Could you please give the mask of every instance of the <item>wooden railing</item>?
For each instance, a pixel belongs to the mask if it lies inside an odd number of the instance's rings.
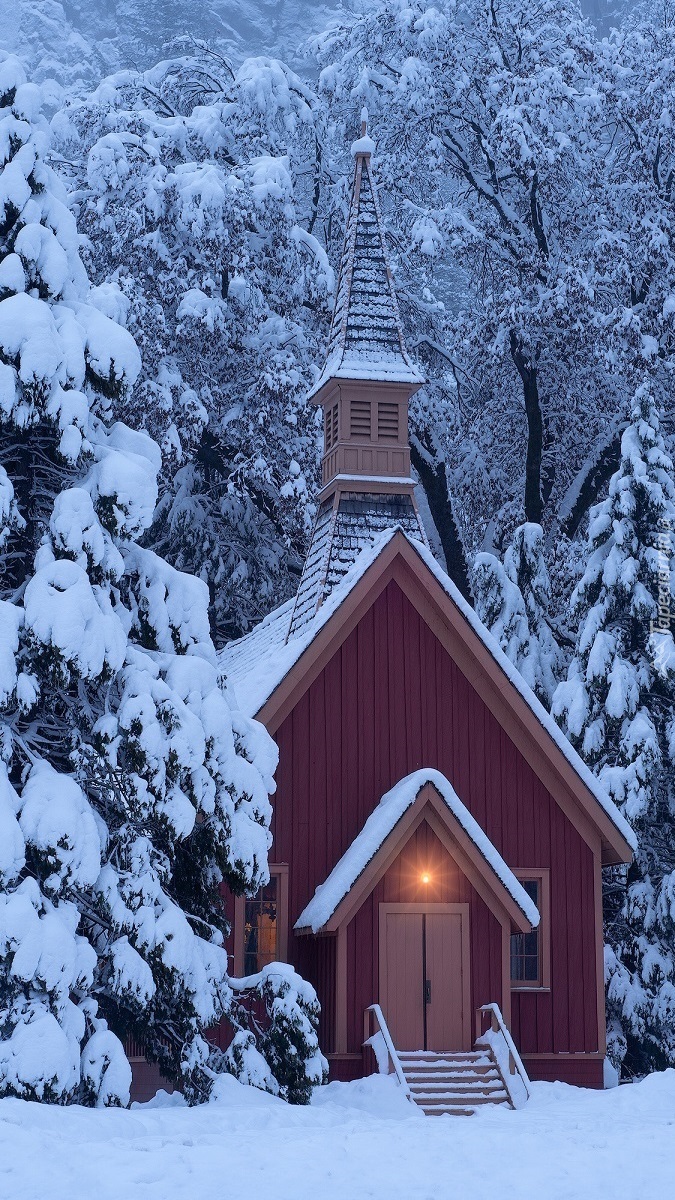
[[[365,1010],[364,1019],[364,1045],[370,1045],[376,1056],[380,1073],[396,1074],[398,1081],[403,1089],[406,1096],[410,1098],[410,1089],[404,1074],[380,1005],[374,1002]],[[382,1058],[377,1052],[374,1043],[379,1036],[382,1040],[387,1054],[387,1071],[383,1071],[381,1066]],[[375,1030],[371,1034],[371,1016],[376,1026]]]
[[[489,1003],[480,1007],[476,1014],[476,1045],[487,1044],[492,1048],[503,1083],[514,1108],[520,1107],[530,1097],[530,1080],[497,1003]],[[490,1014],[490,1030],[483,1033],[483,1014]]]

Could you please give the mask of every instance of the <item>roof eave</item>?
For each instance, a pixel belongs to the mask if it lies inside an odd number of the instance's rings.
[[[306,394],[306,400],[318,406],[322,404],[326,396],[338,386],[352,383],[357,385],[377,383],[384,387],[395,387],[407,390],[408,399],[425,385],[426,379],[413,368],[410,374],[418,374],[418,379],[397,379],[389,377],[375,377],[371,375],[361,375],[351,372],[341,374],[339,369],[323,375],[319,379]]]
[[[602,849],[601,856],[602,866],[627,865],[633,861],[634,855],[633,849],[617,829],[617,837],[611,842],[603,837],[601,844]]]

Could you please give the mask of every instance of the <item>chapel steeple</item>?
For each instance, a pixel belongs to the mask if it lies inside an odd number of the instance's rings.
[[[324,449],[318,514],[291,621],[289,637],[306,624],[361,551],[383,529],[397,525],[426,544],[426,538],[414,500],[408,433],[408,400],[425,381],[406,350],[372,167],[374,144],[367,132],[367,113],[363,109],[361,135],[351,146],[355,161],[352,194],[324,370],[308,397],[324,410]]]
[[[409,480],[410,466],[407,421],[407,401],[424,381],[407,353],[388,256],[372,165],[374,143],[367,133],[365,108],[362,113],[361,137],[351,145],[355,161],[351,202],[338,278],[335,303],[324,370],[308,397],[324,408],[324,455],[322,465],[323,492],[338,476],[352,475]]]

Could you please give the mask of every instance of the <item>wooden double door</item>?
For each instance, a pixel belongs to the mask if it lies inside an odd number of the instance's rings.
[[[396,1048],[403,1051],[426,1050],[437,1051],[466,1050],[471,1048],[469,932],[469,906],[465,904],[404,904],[382,903],[379,907],[380,1002]]]

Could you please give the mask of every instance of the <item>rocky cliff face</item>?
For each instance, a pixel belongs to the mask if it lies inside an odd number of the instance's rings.
[[[171,41],[184,36],[206,41],[214,48],[238,61],[250,54],[273,54],[297,66],[302,58],[302,45],[308,37],[323,30],[348,7],[339,0],[324,0],[323,4],[302,0],[210,0],[196,5],[192,0],[157,0],[152,5],[136,0],[0,0],[0,43],[4,49],[14,51],[24,59],[34,75],[57,78],[64,86],[92,87],[109,72],[128,66],[148,67],[167,55]]]

